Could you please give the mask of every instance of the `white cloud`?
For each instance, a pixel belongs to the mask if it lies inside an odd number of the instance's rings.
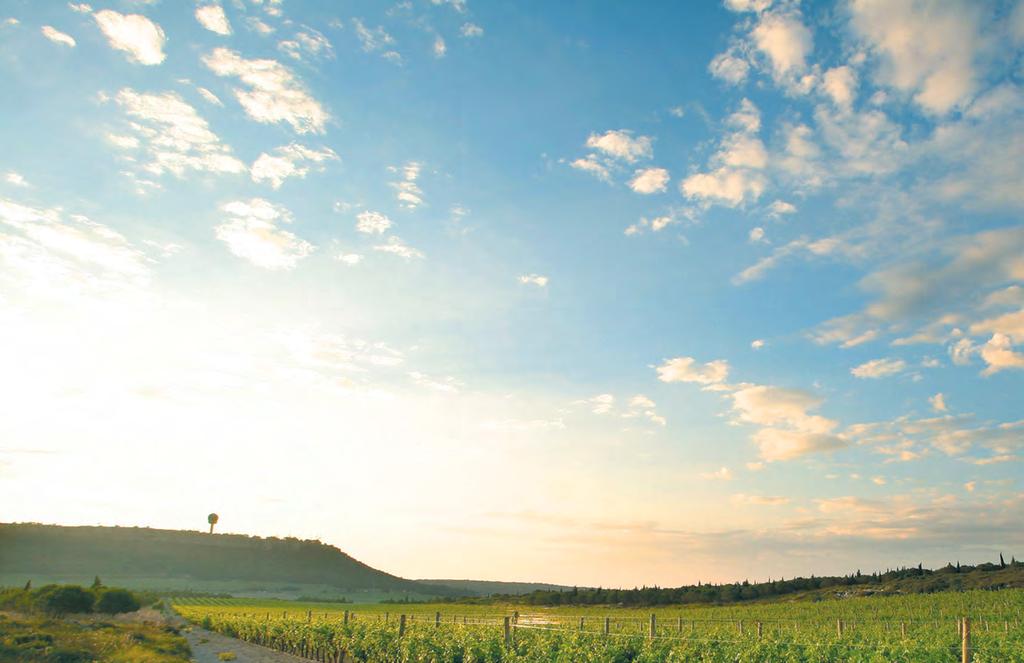
[[[827,70],[823,76],[822,87],[836,105],[843,108],[850,108],[856,96],[857,80],[856,71],[848,65],[844,65]]]
[[[577,159],[570,163],[571,167],[590,173],[602,180],[606,181],[610,181],[610,174],[608,168],[601,164],[593,154],[586,157]]]
[[[815,256],[828,256],[840,250],[843,246],[837,238],[824,238],[816,240],[801,237],[775,249],[772,254],[760,260],[738,273],[732,280],[734,284],[738,285],[763,278],[766,273],[775,267],[787,257],[801,253],[808,253]]]
[[[382,50],[394,44],[395,40],[383,27],[369,28],[358,18],[353,18],[352,23],[362,47],[365,52],[373,52]],[[394,50],[387,50],[382,55],[387,59],[400,60],[400,56]]]
[[[85,3],[81,3],[69,2],[68,7],[73,11],[77,13],[91,13],[93,9],[89,4]]]
[[[680,186],[682,193],[688,198],[721,203],[733,208],[749,200],[755,200],[761,196],[767,187],[767,180],[762,174],[722,167],[707,173],[697,173],[684,179]]]
[[[658,232],[676,222],[675,216],[671,215],[664,215],[652,219],[642,218],[634,224],[630,225],[625,229],[624,234],[628,236],[639,234],[648,228],[654,232]]]
[[[812,33],[802,22],[798,14],[789,12],[763,14],[751,33],[751,37],[758,50],[767,56],[770,62],[774,78],[778,81],[789,75],[802,71],[806,66],[806,59],[813,47]]]
[[[76,43],[75,39],[69,35],[54,28],[48,25],[44,25],[41,29],[41,33],[52,42],[70,47],[75,47]]]
[[[216,237],[227,244],[232,253],[251,262],[255,265],[269,270],[290,270],[316,249],[313,245],[278,227],[278,223],[291,223],[291,214],[287,209],[259,198],[246,201],[234,201],[224,204],[220,209],[229,217],[214,229]]]
[[[12,200],[0,198],[0,286],[8,296],[22,291],[33,300],[50,299],[65,301],[71,306],[80,304],[80,295],[107,296],[146,286],[150,278],[149,258],[114,229],[80,215],[65,215],[60,209],[48,209],[26,206]]]
[[[755,350],[758,350],[766,346],[766,342],[762,339],[756,339],[750,343],[750,347]]]
[[[734,504],[761,506],[778,506],[788,504],[790,499],[783,496],[752,495],[739,493],[732,496],[729,500]]]
[[[1006,334],[996,333],[978,350],[981,357],[986,363],[987,367],[982,374],[987,376],[1006,369],[1024,369],[1024,353],[1014,351],[1012,341]]]
[[[768,207],[768,215],[774,218],[781,218],[782,216],[796,213],[797,209],[794,205],[788,202],[780,200],[776,200]]]
[[[436,35],[432,48],[434,56],[437,58],[441,58],[445,56],[447,52],[447,47],[445,41],[440,35]]]
[[[202,87],[197,87],[196,89],[199,94],[208,102],[217,106],[223,107],[223,102],[212,92],[206,88]]]
[[[925,110],[934,113],[945,113],[965,103],[978,87],[979,75],[975,68],[975,61],[986,42],[980,31],[981,3],[963,2],[915,2],[911,0],[854,0],[849,4],[853,28],[878,56],[880,63],[876,75],[877,81],[912,95],[915,101]]]
[[[424,254],[420,251],[407,245],[399,238],[395,236],[389,236],[385,244],[381,245],[376,245],[372,248],[376,251],[390,253],[406,259],[417,258],[423,258]]]
[[[460,34],[464,37],[471,38],[482,37],[484,33],[483,28],[475,24],[466,22],[460,27]]]
[[[755,227],[750,230],[748,234],[748,241],[753,243],[757,243],[765,241],[765,232],[764,228],[760,227]]]
[[[181,178],[189,170],[223,173],[238,173],[246,170],[245,165],[231,154],[230,148],[222,143],[195,109],[174,92],[155,94],[140,93],[126,87],[117,93],[115,101],[133,121],[131,125],[137,137],[112,135],[107,137],[121,149],[133,149],[141,143],[145,144],[150,160],[141,167],[152,175],[162,175],[166,170]]]
[[[368,210],[357,214],[357,224],[356,228],[359,232],[367,234],[381,234],[388,230],[393,224],[391,220],[385,215],[375,211]]]
[[[542,288],[546,287],[550,279],[546,276],[535,274],[530,274],[526,275],[518,276],[518,281],[523,284],[531,284]]]
[[[202,58],[207,67],[218,76],[237,76],[249,89],[234,89],[235,96],[250,117],[259,122],[268,123],[286,122],[298,133],[323,133],[329,115],[287,67],[276,61],[268,59],[247,60],[227,48],[218,48]]]
[[[204,6],[197,7],[194,14],[196,19],[205,29],[218,34],[226,36],[232,34],[232,29],[223,8],[220,5],[212,4]]]
[[[326,36],[314,29],[307,26],[295,34],[292,39],[280,41],[277,48],[294,60],[303,61],[309,58],[315,59],[324,57],[329,58],[334,58],[333,46]]]
[[[749,63],[743,58],[738,56],[734,50],[730,49],[715,56],[710,63],[708,67],[709,72],[716,78],[720,79],[734,85],[741,83],[746,79],[749,69]]]
[[[334,257],[337,260],[349,266],[355,266],[361,263],[363,259],[363,255],[352,253],[347,253],[342,251],[337,253]]]
[[[929,403],[935,412],[943,412],[947,411],[947,407],[943,393],[940,392],[928,398]]]
[[[630,130],[608,130],[603,135],[591,134],[586,141],[586,146],[599,151],[613,158],[634,164],[639,158],[650,158],[653,154],[651,137],[645,136],[638,136],[634,138]]]
[[[738,12],[761,12],[769,8],[772,4],[772,0],[724,0],[724,6],[731,11]]]
[[[705,385],[712,385],[722,383],[728,378],[729,364],[724,360],[716,360],[700,365],[691,357],[677,357],[665,361],[661,366],[657,367],[658,379],[663,382],[690,382]]]
[[[293,143],[274,150],[274,154],[262,153],[253,164],[250,170],[251,177],[254,182],[268,181],[273,188],[277,190],[287,178],[292,177],[304,178],[310,170],[310,164],[322,171],[326,161],[338,160],[338,155],[328,148],[317,150]]]
[[[731,480],[734,478],[730,469],[726,467],[722,467],[717,470],[710,472],[705,472],[700,474],[701,478],[708,480]]]
[[[4,181],[12,185],[20,187],[28,187],[28,182],[20,173],[13,171],[9,171],[4,176]]]
[[[421,189],[417,183],[422,169],[422,164],[414,161],[408,161],[401,169],[389,168],[395,172],[401,171],[402,177],[400,181],[390,183],[391,187],[396,190],[396,197],[402,207],[409,209],[416,209],[424,203]]]
[[[634,177],[629,183],[630,188],[635,192],[643,194],[650,194],[664,191],[669,180],[669,172],[663,168],[648,168],[635,171]]]
[[[735,207],[758,199],[767,187],[767,178],[761,173],[768,163],[767,152],[761,140],[754,135],[761,127],[760,113],[756,106],[747,99],[742,99],[738,109],[727,118],[726,124],[735,129],[720,140],[718,151],[712,155],[708,165],[714,170],[692,174],[680,182],[680,190],[687,198],[701,200],[706,206],[714,203]]]
[[[881,358],[868,361],[851,369],[851,374],[858,378],[865,379],[875,379],[894,375],[900,373],[906,368],[906,363],[901,359]]]
[[[611,394],[600,394],[585,401],[592,409],[591,411],[596,414],[608,414],[612,409],[615,402],[615,397]]]
[[[246,24],[249,28],[251,30],[263,36],[269,35],[275,32],[275,29],[257,17],[251,16],[246,19]]]
[[[96,21],[112,48],[127,52],[129,60],[145,65],[160,65],[166,57],[163,48],[166,38],[161,27],[144,16],[136,14],[125,15],[111,10],[102,10],[93,14]]]

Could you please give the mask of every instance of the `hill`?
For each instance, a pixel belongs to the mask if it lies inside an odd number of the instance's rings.
[[[21,584],[32,578],[36,584],[46,581],[89,582],[96,575],[124,586],[168,590],[183,590],[258,595],[337,595],[354,593],[359,600],[367,600],[367,595],[417,598],[450,597],[463,593],[456,589],[426,584],[398,577],[370,567],[332,546],[319,541],[130,527],[74,527],[34,524],[0,524],[0,583]]]

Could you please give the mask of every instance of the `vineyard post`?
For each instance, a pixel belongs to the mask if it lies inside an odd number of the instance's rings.
[[[344,611],[343,620],[343,624],[348,625],[349,621],[349,611],[345,610],[347,611]]]
[[[649,639],[653,641],[656,635],[656,618],[655,613],[651,613],[650,617],[649,630]]]
[[[677,619],[677,630],[679,634],[681,634],[683,630],[683,619],[680,615]]]
[[[579,622],[579,631],[584,631],[584,617],[580,617]]]
[[[901,636],[902,640],[906,638],[906,626],[905,622],[901,621],[900,624]]]
[[[739,620],[738,625],[739,632],[740,636],[744,635],[744,625],[743,620]]]
[[[441,614],[439,611],[435,613],[435,626],[440,626],[441,622]]]
[[[758,621],[756,624],[757,637],[759,641],[762,637],[762,622]]]
[[[970,663],[971,659],[970,648],[970,621],[968,617],[963,617],[962,636],[962,642],[961,663]]]
[[[513,612],[513,624],[518,624],[519,617],[519,613],[518,610],[517,610]]]
[[[840,640],[843,636],[843,622],[841,618],[837,618],[837,635]]]
[[[404,636],[406,628],[406,615],[401,613],[399,620],[399,636],[400,638]]]
[[[307,612],[307,623],[311,623],[312,619],[312,612],[313,611],[309,610]]]
[[[387,623],[389,622],[389,617],[390,613],[389,612],[385,612],[385,616],[384,620],[386,624]]]
[[[603,631],[604,635],[609,635],[610,631],[610,618],[605,616],[604,620],[604,624]]]
[[[511,645],[511,619],[509,616],[505,616],[503,620],[504,640],[504,645],[506,649],[509,649]]]

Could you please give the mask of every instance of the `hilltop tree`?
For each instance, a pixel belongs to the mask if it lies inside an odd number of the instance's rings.
[[[212,534],[214,527],[219,521],[219,517],[216,513],[212,513],[208,515],[208,522],[210,526],[209,533]]]
[[[94,590],[101,588],[103,586],[100,577],[96,575],[92,584],[91,588]]]

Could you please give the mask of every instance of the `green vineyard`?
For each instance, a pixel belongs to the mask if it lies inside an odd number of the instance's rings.
[[[758,604],[740,606],[639,609],[589,608],[530,609],[505,606],[417,605],[334,605],[236,599],[179,599],[173,607],[192,623],[232,637],[318,661],[381,663],[494,663],[511,661],[537,663],[647,663],[697,661],[704,663],[819,662],[901,662],[944,663],[967,660],[976,663],[1024,663],[1024,590],[995,591],[842,599],[815,602]]]

